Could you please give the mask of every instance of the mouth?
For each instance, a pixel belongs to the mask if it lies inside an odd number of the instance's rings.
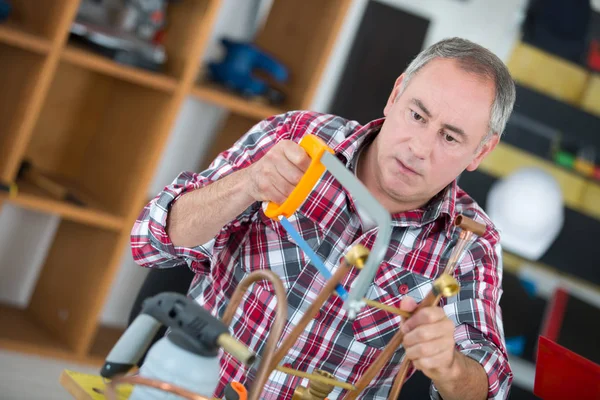
[[[411,168],[402,162],[400,160],[396,159],[398,165],[401,171],[406,174],[413,175],[422,175],[419,173],[415,170]]]

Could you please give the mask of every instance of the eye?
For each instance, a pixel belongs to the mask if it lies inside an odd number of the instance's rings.
[[[416,121],[420,122],[424,122],[424,118],[419,114],[416,112],[411,110],[411,117]]]
[[[450,143],[453,143],[458,141],[454,138],[454,137],[447,133],[443,133],[444,140]]]

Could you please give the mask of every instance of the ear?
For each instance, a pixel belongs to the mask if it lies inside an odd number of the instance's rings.
[[[404,73],[398,77],[395,83],[392,91],[389,97],[383,112],[386,118],[392,106],[396,101],[402,82],[404,78]]]
[[[467,171],[472,171],[476,170],[485,157],[495,148],[498,143],[500,139],[499,135],[495,134],[490,138],[489,138],[485,144],[479,150],[476,156],[466,168]]]

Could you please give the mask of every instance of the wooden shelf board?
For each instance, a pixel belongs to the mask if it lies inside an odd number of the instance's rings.
[[[574,171],[570,171],[551,162],[506,143],[499,143],[495,150],[480,164],[479,169],[484,172],[497,178],[503,178],[523,167],[535,167],[543,169],[552,175],[557,181],[563,193],[563,200],[566,206],[574,210],[589,216],[593,218],[600,219],[600,205],[593,206],[589,204],[585,204],[584,197],[589,187],[594,188],[599,187],[598,183]]]
[[[57,339],[49,332],[39,325],[31,318],[26,310],[14,307],[4,304],[0,304],[0,338],[0,348],[58,358],[73,358],[73,353],[61,342]]]
[[[169,76],[117,63],[109,59],[77,45],[69,44],[64,48],[61,59],[71,64],[103,74],[147,87],[167,92],[173,92],[177,85],[177,80]]]
[[[214,84],[207,83],[203,83],[195,86],[191,91],[191,94],[200,99],[208,102],[222,106],[229,109],[234,113],[259,120],[285,112],[283,110],[258,101],[248,100]]]
[[[7,201],[21,207],[37,211],[53,214],[57,214],[66,219],[90,225],[117,231],[123,227],[124,219],[120,217],[93,207],[82,207],[66,201],[62,201],[51,198],[42,190],[30,184],[23,182],[18,182],[18,192],[16,196],[11,198],[6,198]],[[8,196],[4,192],[0,194],[0,198]]]
[[[27,31],[18,25],[9,21],[5,23],[0,24],[0,42],[41,54],[47,54],[51,48],[51,44],[50,40],[38,36],[32,33]]]

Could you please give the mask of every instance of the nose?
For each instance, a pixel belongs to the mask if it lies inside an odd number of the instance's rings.
[[[414,156],[419,159],[423,160],[427,159],[430,155],[434,144],[435,138],[435,133],[428,131],[426,132],[422,132],[412,137],[409,143],[409,148]]]

